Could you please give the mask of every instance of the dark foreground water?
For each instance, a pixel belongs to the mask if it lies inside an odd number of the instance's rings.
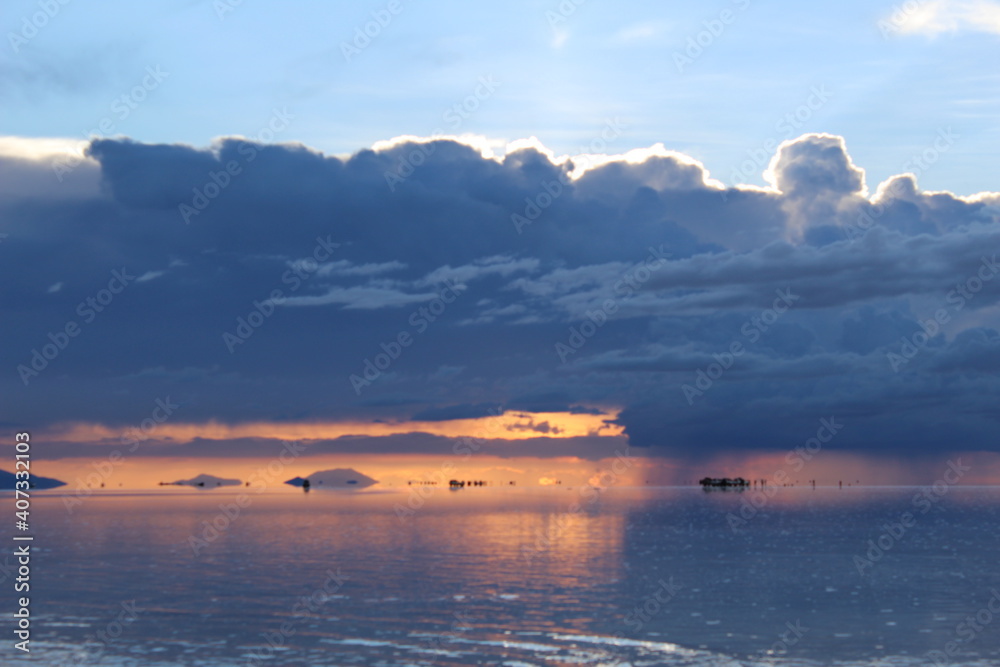
[[[411,514],[398,511],[411,499],[404,493],[296,493],[259,495],[240,509],[236,493],[205,492],[91,497],[69,512],[58,495],[33,498],[31,585],[32,637],[30,658],[12,649],[13,571],[1,571],[4,609],[0,663],[44,665],[546,665],[1000,665],[1000,490],[967,487],[921,497],[919,489],[782,490],[774,497],[693,489],[613,489],[599,494],[561,487],[549,490],[438,489]],[[11,553],[11,531],[3,529],[4,554]]]

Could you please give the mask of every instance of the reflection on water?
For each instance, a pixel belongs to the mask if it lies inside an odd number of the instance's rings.
[[[69,513],[56,495],[33,501],[36,542],[32,561],[33,664],[181,665],[510,664],[822,665],[838,659],[845,664],[927,664],[923,657],[972,631],[958,625],[988,605],[1000,582],[996,560],[999,493],[990,489],[953,489],[900,533],[894,527],[904,512],[914,510],[914,489],[784,490],[754,508],[747,493],[704,494],[700,489],[612,489],[598,495],[565,489],[437,491],[410,513],[405,493],[264,494],[242,506],[234,492],[93,496]],[[998,628],[986,624],[957,646],[962,659],[995,665],[1000,653]]]

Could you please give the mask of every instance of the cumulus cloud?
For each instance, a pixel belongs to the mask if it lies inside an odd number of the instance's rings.
[[[800,240],[805,228],[824,220],[834,224],[843,224],[844,216],[855,213],[867,194],[863,170],[853,166],[842,137],[822,134],[813,134],[782,143],[764,175],[766,180],[783,195],[782,207],[787,212],[790,236]]]
[[[330,420],[443,421],[483,417],[492,405],[527,414],[522,427],[550,440],[557,427],[532,413],[615,414],[631,443],[652,452],[698,456],[725,450],[793,447],[815,432],[818,418],[834,416],[848,424],[836,442],[846,450],[936,452],[953,448],[995,449],[997,377],[1000,286],[1000,194],[924,192],[913,175],[899,174],[870,190],[842,137],[812,133],[781,144],[767,170],[769,188],[722,187],[698,161],[660,146],[588,161],[585,170],[529,140],[500,155],[450,139],[389,141],[346,157],[331,157],[301,145],[264,145],[230,137],[209,148],[94,140],[72,174],[59,181],[52,150],[10,150],[0,158],[0,170],[20,187],[0,187],[0,258],[33,268],[9,273],[0,300],[4,316],[19,323],[0,332],[5,420],[47,424],[82,421],[126,427],[147,418],[157,397],[182,401],[176,418],[188,422],[301,422]],[[186,222],[181,212],[233,160],[242,168]],[[440,442],[417,436],[383,441],[387,451],[438,451]],[[721,359],[727,367],[695,396],[684,390]],[[53,356],[40,353],[72,322],[80,331]],[[115,271],[132,277],[121,290],[108,291]],[[575,443],[590,453],[602,447],[596,437]],[[371,382],[360,391],[349,379],[367,372]],[[419,166],[403,167],[415,150],[425,158]]]

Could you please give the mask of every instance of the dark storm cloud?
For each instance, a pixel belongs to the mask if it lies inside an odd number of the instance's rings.
[[[779,241],[752,252],[703,255],[673,262],[652,276],[647,288],[661,292],[680,292],[666,303],[671,310],[696,307],[710,309],[764,306],[774,300],[776,291],[790,287],[805,307],[820,308],[836,307],[880,298],[941,292],[976,274],[983,266],[993,274],[1000,242],[1000,226],[992,223],[938,236],[923,235],[909,237],[877,227],[856,242],[842,241],[819,248],[807,245],[795,246]],[[1000,291],[1000,280],[986,283],[987,297],[978,303],[992,302]]]
[[[835,441],[845,449],[928,451],[964,448],[995,449],[997,374],[997,312],[1000,197],[923,192],[912,176],[899,176],[868,196],[863,172],[838,136],[808,135],[782,145],[768,172],[775,188],[722,188],[691,158],[654,150],[643,159],[610,161],[571,179],[572,166],[527,147],[496,160],[456,142],[403,143],[338,159],[297,145],[262,145],[233,137],[206,149],[102,139],[89,145],[90,159],[59,180],[43,159],[0,160],[0,255],[8,269],[1,297],[3,421],[41,425],[92,420],[123,428],[143,422],[160,398],[180,403],[172,421],[449,420],[481,416],[491,407],[533,412],[623,410],[619,420],[634,445],[665,453],[778,448],[797,445],[830,415],[849,423]],[[696,394],[684,392],[715,364],[723,371]],[[398,439],[400,451],[437,450],[424,438]],[[539,420],[528,427],[551,436],[558,425]]]
[[[415,421],[445,421],[461,419],[472,419],[502,414],[503,408],[493,404],[461,404],[424,409],[412,415],[411,419]]]

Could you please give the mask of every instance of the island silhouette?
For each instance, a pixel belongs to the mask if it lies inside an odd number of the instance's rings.
[[[228,479],[206,474],[201,474],[191,479],[168,482],[160,482],[161,486],[173,485],[180,486],[191,486],[196,488],[205,489],[226,486],[239,486],[243,483],[238,479]]]
[[[28,478],[30,489],[37,489],[41,490],[55,488],[66,485],[66,483],[60,480],[33,475]],[[8,490],[12,491],[16,489],[15,484],[18,480],[15,474],[4,470],[0,470],[0,490]]]
[[[285,484],[310,489],[354,489],[365,488],[378,483],[378,481],[350,468],[339,468],[315,472],[304,478],[298,476],[285,482]]]

